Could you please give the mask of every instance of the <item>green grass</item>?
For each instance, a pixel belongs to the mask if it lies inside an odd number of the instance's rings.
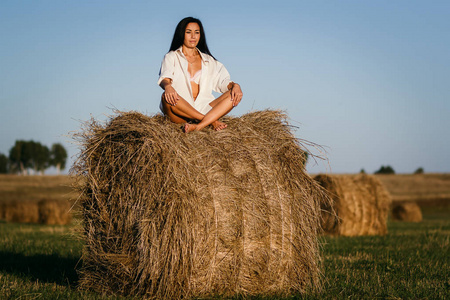
[[[384,237],[325,238],[324,255],[325,290],[319,298],[331,298],[335,297],[350,298],[411,299],[421,298],[432,299],[444,299],[450,297],[450,250],[449,246],[450,221],[431,216],[422,223],[407,223],[393,222],[389,223],[389,234]]]
[[[323,245],[323,291],[317,294],[292,297],[287,299],[327,299],[346,298],[359,299],[363,298],[396,299],[443,299],[450,298],[450,210],[434,210],[430,208],[424,211],[424,221],[420,223],[389,222],[389,235],[382,237],[322,237]],[[126,299],[122,297],[108,297],[76,290],[77,276],[75,269],[81,255],[82,243],[75,238],[76,225],[66,226],[49,226],[0,223],[0,299]]]
[[[29,224],[16,224],[0,223],[0,299],[115,299],[115,297],[103,297],[93,293],[77,291],[76,286],[78,277],[75,270],[81,256],[82,244],[75,235],[75,226],[56,226]]]

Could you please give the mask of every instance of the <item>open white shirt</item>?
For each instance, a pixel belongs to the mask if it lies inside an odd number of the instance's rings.
[[[202,71],[199,84],[199,92],[197,97],[194,101],[190,80],[190,75],[188,71],[188,62],[182,51],[182,46],[176,50],[168,52],[164,57],[161,67],[159,76],[158,86],[164,78],[168,78],[172,80],[172,86],[178,94],[197,110],[202,114],[206,114],[211,108],[208,104],[216,98],[212,95],[212,91],[223,93],[228,90],[227,86],[231,82],[230,75],[222,63],[219,62],[209,55],[201,52],[197,49],[201,57],[201,61]]]

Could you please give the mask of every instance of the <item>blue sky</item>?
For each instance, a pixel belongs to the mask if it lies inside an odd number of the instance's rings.
[[[450,1],[223,1],[217,4],[212,1],[82,1],[2,1],[0,7],[0,153],[8,154],[16,139],[33,139],[49,146],[57,142],[64,143],[71,157],[70,165],[79,150],[68,135],[81,129],[81,122],[93,117],[102,120],[112,113],[111,107],[126,111],[135,110],[151,115],[157,113],[162,90],[156,84],[161,61],[169,47],[176,24],[184,17],[193,16],[202,19],[211,53],[227,67],[233,80],[241,84],[244,94],[242,102],[231,114],[237,116],[253,110],[281,109],[287,112],[293,125],[298,126],[295,136],[326,146],[328,162],[308,163],[309,172],[356,173],[362,168],[371,174],[383,165],[391,165],[397,173],[410,173],[422,166],[426,172],[450,172],[450,118]]]

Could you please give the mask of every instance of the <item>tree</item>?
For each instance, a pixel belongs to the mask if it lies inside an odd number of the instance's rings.
[[[0,174],[4,174],[8,173],[9,161],[8,157],[1,153],[0,154]]]
[[[421,167],[420,167],[413,173],[416,174],[423,174],[424,173],[424,169]]]
[[[22,140],[17,140],[14,145],[10,150],[9,155],[9,159],[11,164],[10,166],[10,170],[12,173],[16,173],[20,172],[25,175],[26,171],[26,170],[29,166],[31,158],[30,155],[26,145],[28,143]]]
[[[43,145],[38,142],[35,142],[31,141],[32,161],[33,169],[37,172],[42,173],[49,167],[50,163],[50,152],[47,146]]]
[[[381,166],[381,168],[373,174],[395,174],[395,173],[394,169],[390,166]]]
[[[51,166],[55,166],[57,170],[57,174],[59,174],[61,169],[64,169],[67,159],[67,152],[65,148],[59,143],[55,143],[57,144],[53,144],[51,149],[50,156],[50,164]]]
[[[366,170],[365,172],[364,168],[362,168],[359,173],[362,174],[366,174]]]
[[[50,154],[48,147],[32,140],[28,141],[19,140],[15,142],[15,144],[10,150],[9,159],[11,164],[10,167],[10,171],[14,173],[20,172],[23,174],[29,173],[29,170],[32,169],[36,172],[43,172],[49,166]]]

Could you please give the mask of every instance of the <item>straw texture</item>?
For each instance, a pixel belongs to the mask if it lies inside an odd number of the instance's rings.
[[[105,293],[140,295],[150,299],[182,299],[194,297],[269,294],[286,295],[320,287],[317,231],[320,225],[320,204],[327,201],[327,194],[304,170],[305,155],[299,140],[294,137],[283,113],[278,111],[262,111],[247,114],[239,118],[227,117],[222,120],[228,124],[228,128],[217,132],[209,129],[184,135],[179,125],[172,123],[160,115],[150,117],[136,112],[118,112],[104,126],[92,119],[75,138],[82,144],[82,151],[72,171],[77,175],[81,198],[85,242],[79,287]]]
[[[326,203],[322,204],[323,214],[322,228],[326,233],[334,235],[352,236],[369,235],[383,235],[387,234],[387,220],[391,201],[391,197],[385,188],[377,178],[373,176],[364,174],[352,175],[331,175],[319,174],[313,178],[329,192],[332,202],[331,206]],[[338,220],[334,217],[333,208]]]

